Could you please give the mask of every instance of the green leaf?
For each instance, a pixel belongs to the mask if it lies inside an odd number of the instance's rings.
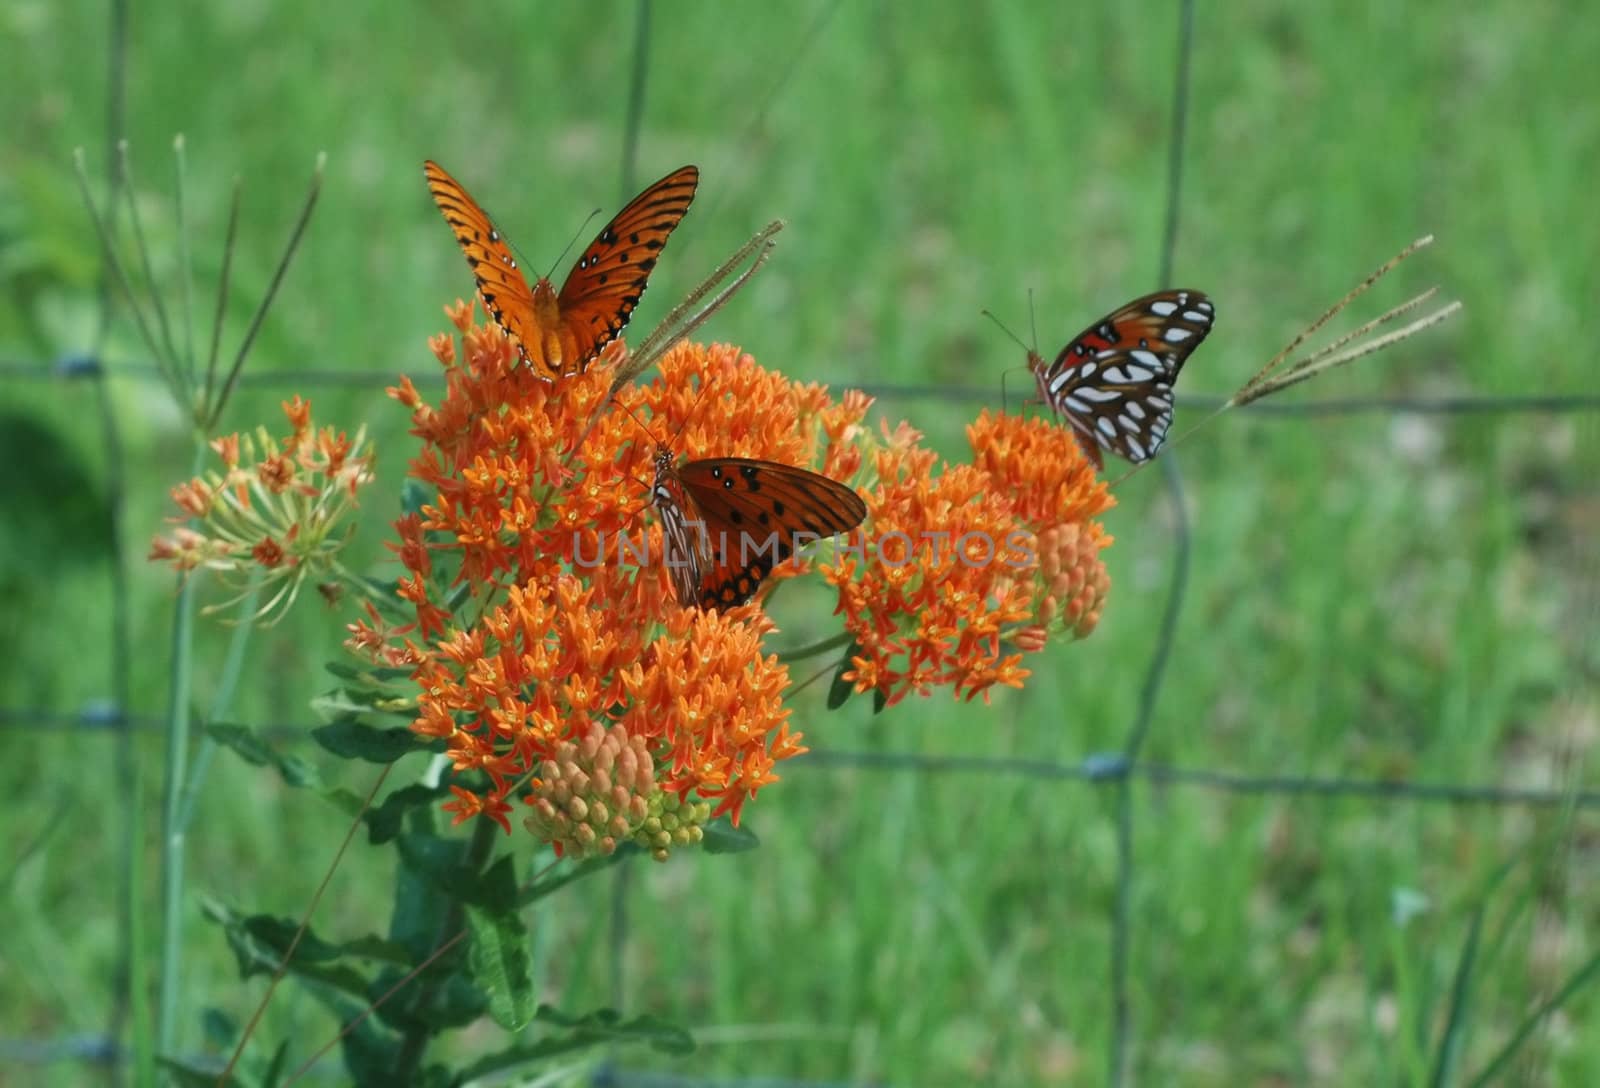
[[[881,689],[873,689],[873,711],[874,715],[881,713],[886,708],[887,702],[887,694]]]
[[[209,736],[219,744],[235,752],[239,757],[256,766],[268,766],[276,769],[286,784],[299,788],[321,788],[320,776],[312,765],[295,756],[279,752],[266,742],[258,733],[246,726],[228,723],[209,723],[204,727]]]
[[[323,747],[338,756],[380,764],[391,763],[403,756],[427,748],[413,731],[404,727],[383,729],[345,718],[314,729],[311,736]]]
[[[568,1015],[550,1005],[541,1005],[536,1016],[537,1022],[554,1024],[577,1033],[584,1033],[614,1041],[647,1043],[659,1051],[680,1055],[692,1053],[695,1048],[693,1037],[686,1029],[653,1015],[644,1015],[625,1021],[617,1010],[601,1009],[580,1017]]]
[[[365,998],[353,1000],[334,990],[323,987],[310,987],[312,995],[333,1014],[336,1021],[347,1026],[341,1040],[342,1052],[346,1068],[353,1083],[363,1087],[392,1084],[392,1067],[400,1036],[384,1027],[377,1017],[365,1015],[371,1002]]]
[[[226,1012],[216,1007],[206,1007],[201,1014],[202,1035],[210,1049],[221,1050],[231,1049],[238,1037],[239,1024]]]
[[[411,858],[407,857],[403,843],[397,841],[396,846],[402,862],[395,867],[394,886],[388,936],[411,949],[417,962],[421,962],[433,951],[453,901],[447,888],[443,887]],[[408,823],[411,835],[434,840],[438,810],[431,808],[412,809]],[[461,857],[458,847],[454,857]]]
[[[374,1004],[397,987],[404,986],[405,992],[377,1006],[374,1014],[385,1025],[403,1034],[421,1032],[431,1035],[466,1026],[482,1019],[489,1008],[489,998],[464,971],[463,965],[470,946],[462,940],[416,975],[408,977],[406,972],[386,969],[378,974],[371,983],[369,1001]]]
[[[511,856],[504,856],[484,873],[479,883],[485,904],[467,903],[465,911],[471,942],[468,957],[469,970],[480,988],[488,995],[490,1016],[507,1031],[520,1031],[534,1016],[536,1009],[532,981],[531,958],[525,924],[514,906],[516,895],[514,864]]]
[[[760,844],[759,838],[747,827],[734,827],[727,819],[719,819],[704,827],[704,838],[701,845],[707,854],[729,854],[740,853],[756,849]]]
[[[181,1059],[162,1056],[157,1059],[157,1064],[167,1072],[170,1083],[178,1088],[217,1088],[225,1065],[221,1060],[203,1058]],[[254,1082],[240,1079],[241,1070],[236,1069],[234,1074],[229,1076],[225,1084],[234,1088],[254,1088]]]
[[[344,661],[329,661],[324,663],[324,669],[337,678],[370,687],[377,687],[410,680],[413,671],[408,668],[386,667],[371,665],[356,666]]]
[[[279,1045],[260,1080],[261,1088],[275,1088],[281,1082],[287,1065],[289,1040],[285,1038]]]
[[[448,784],[441,783],[433,787],[417,784],[410,785],[391,792],[381,804],[367,812],[365,818],[369,826],[369,840],[374,846],[393,840],[402,830],[406,814],[414,808],[431,804],[449,793]]]
[[[396,841],[401,860],[406,867],[448,893],[453,892],[458,879],[470,873],[463,864],[466,844],[460,840],[413,832],[400,834]]]
[[[340,787],[334,787],[321,790],[321,796],[341,812],[352,819],[362,814],[365,803],[364,799],[347,789]]]
[[[580,1017],[568,1016],[548,1005],[540,1006],[535,1017],[537,1022],[566,1029],[565,1034],[554,1034],[534,1043],[512,1047],[481,1059],[460,1072],[460,1079],[465,1082],[505,1073],[523,1065],[546,1061],[550,1058],[604,1044],[617,1043],[647,1044],[656,1051],[679,1056],[692,1053],[696,1045],[688,1030],[649,1014],[624,1021],[615,1010],[602,1009]]]
[[[287,972],[303,980],[321,983],[364,1002],[368,996],[369,978],[347,959],[374,960],[408,968],[414,961],[403,944],[370,936],[342,944],[326,941],[308,929],[296,947]],[[267,915],[242,916],[218,901],[207,899],[202,902],[203,914],[223,927],[243,978],[258,974],[272,974],[283,961],[299,923]]]
[[[351,687],[343,687],[330,690],[314,697],[311,701],[311,708],[327,722],[337,722],[370,714],[380,714],[412,720],[417,714],[417,700],[415,695],[400,695],[390,691]]]
[[[521,905],[514,882],[503,884],[498,869],[505,859],[481,873],[465,863],[467,844],[461,840],[408,831],[395,840],[404,866],[424,878],[433,887],[456,901],[492,911],[510,911]]]
[[[1455,1072],[1461,1053],[1470,1016],[1474,971],[1489,899],[1487,893],[1479,902],[1473,913],[1466,941],[1459,956],[1445,1024],[1438,1046],[1431,1084],[1436,1088],[1456,1082]]]
[[[854,667],[853,658],[862,654],[864,650],[859,640],[852,640],[851,644],[846,648],[835,670],[826,703],[828,710],[838,710],[854,694],[854,680],[844,680],[844,673]]]

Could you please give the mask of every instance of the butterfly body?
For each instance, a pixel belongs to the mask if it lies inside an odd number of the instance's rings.
[[[1103,467],[1103,451],[1110,451],[1136,464],[1153,458],[1167,437],[1172,420],[1173,386],[1181,366],[1205,338],[1214,324],[1214,305],[1202,291],[1181,289],[1154,293],[1129,302],[1074,338],[1048,365],[1038,353],[1029,351],[1028,361],[1043,399],[1058,416],[1066,418],[1081,449],[1097,468]]]
[[[655,477],[650,495],[662,521],[664,557],[679,604],[712,609],[732,608],[751,599],[774,567],[807,543],[850,531],[866,517],[866,505],[852,488],[817,473],[775,462],[743,458],[714,458],[678,464],[672,451],[662,444],[654,455]]]
[[[423,165],[429,190],[468,261],[488,313],[506,333],[522,361],[546,379],[580,374],[624,328],[644,291],[661,249],[688,209],[698,184],[698,168],[686,165],[649,186],[613,218],[586,249],[559,290],[544,276],[530,286],[509,246],[481,206],[447,172],[430,160]]]

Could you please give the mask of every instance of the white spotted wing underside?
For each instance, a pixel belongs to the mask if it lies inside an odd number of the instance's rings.
[[[1103,465],[1102,451],[1109,451],[1136,464],[1151,459],[1165,442],[1172,422],[1173,386],[1180,368],[1213,328],[1215,308],[1206,294],[1195,290],[1170,290],[1141,297],[1116,310],[1072,340],[1047,367],[1036,353],[1029,356],[1042,398],[1070,423],[1082,450],[1098,468]]]

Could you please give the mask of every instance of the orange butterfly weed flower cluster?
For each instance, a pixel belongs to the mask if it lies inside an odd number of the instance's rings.
[[[721,613],[681,608],[671,593],[658,524],[647,514],[655,441],[606,395],[625,350],[617,343],[588,371],[551,383],[519,363],[499,327],[474,325],[470,303],[448,311],[462,338],[435,337],[430,345],[445,370],[446,390],[438,405],[428,403],[408,379],[389,392],[412,411],[413,432],[424,443],[409,472],[432,498],[398,523],[399,593],[415,610],[414,624],[387,628],[374,607],[352,629],[351,647],[381,662],[410,666],[420,689],[417,733],[444,740],[459,777],[448,807],[458,820],[487,815],[509,831],[512,814],[522,810],[529,830],[564,853],[606,852],[631,839],[663,858],[672,846],[696,842],[706,821],[726,811],[737,822],[743,804],[776,777],[776,764],[804,751],[783,701],[789,670],[761,647],[771,623],[754,603]],[[859,394],[834,402],[823,387],[792,382],[731,347],[681,344],[662,357],[655,381],[622,387],[616,398],[679,454],[758,457],[849,477],[861,463],[854,437],[870,402]],[[804,566],[786,561],[784,577]]]
[[[1047,420],[984,413],[969,427],[973,463],[943,466],[908,425],[875,437],[863,424],[871,399],[791,381],[730,346],[681,344],[662,356],[655,380],[610,389],[627,352],[618,341],[587,371],[551,383],[521,364],[497,325],[475,325],[470,303],[447,310],[461,337],[437,336],[430,343],[445,372],[445,395],[430,404],[408,379],[389,392],[412,411],[413,432],[424,444],[410,472],[431,499],[396,523],[400,595],[416,612],[413,624],[385,627],[375,606],[352,628],[351,646],[381,662],[410,667],[420,690],[415,731],[444,741],[458,776],[448,806],[458,821],[484,815],[510,831],[512,816],[561,853],[588,857],[632,840],[659,857],[700,839],[705,822],[725,812],[733,817],[803,748],[784,702],[791,675],[762,642],[773,628],[758,602],[720,612],[681,607],[673,596],[658,519],[647,514],[657,444],[687,458],[748,457],[813,468],[838,481],[866,476],[870,521],[821,567],[856,645],[848,680],[890,702],[946,684],[967,697],[1023,682],[1022,656],[1059,632],[1080,638],[1094,628],[1109,584],[1099,553],[1110,541],[1095,519],[1113,502],[1067,430]],[[779,563],[770,579],[794,577],[814,560]]]
[[[182,512],[172,533],[154,537],[148,559],[172,563],[181,573],[206,568],[231,579],[238,592],[230,601],[206,608],[211,612],[242,600],[254,583],[273,591],[254,615],[259,620],[282,618],[308,579],[350,578],[337,559],[354,532],[352,517],[359,489],[374,479],[373,458],[363,426],[353,438],[313,424],[310,402],[297,397],[282,404],[291,432],[277,439],[262,426],[253,434],[231,434],[210,443],[224,466],[175,487],[170,494]]]
[[[1019,687],[1030,671],[1020,665],[1023,652],[1038,651],[1054,632],[1081,638],[1094,629],[1110,582],[1098,553],[1112,541],[1095,519],[1114,503],[1069,431],[1046,419],[985,412],[967,428],[973,463],[944,466],[936,475],[937,455],[919,445],[921,435],[903,424],[894,432],[886,429],[870,460],[880,483],[868,495],[874,552],[846,555],[823,573],[840,591],[839,609],[855,641],[852,667],[843,674],[858,692],[872,691],[887,705],[946,684],[969,699],[997,685]]]

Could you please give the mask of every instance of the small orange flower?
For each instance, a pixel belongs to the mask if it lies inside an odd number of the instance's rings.
[[[199,529],[183,526],[153,540],[150,559],[171,562],[184,573],[202,566],[231,577],[238,591],[230,601],[208,607],[211,612],[237,601],[250,591],[250,573],[264,575],[263,585],[277,588],[255,618],[280,617],[295,600],[303,584],[344,574],[337,558],[350,537],[350,522],[358,490],[373,479],[373,455],[366,447],[364,427],[352,439],[329,428],[313,430],[310,402],[297,397],[282,405],[292,431],[280,441],[260,427],[254,435],[229,435],[211,442],[226,471],[214,471],[174,487],[171,495],[184,516],[173,520],[199,522]]]
[[[252,558],[262,567],[269,570],[282,566],[286,561],[287,557],[281,545],[269,535],[261,539],[251,550]]]
[[[1110,497],[1066,430],[1045,420],[984,413],[967,429],[975,460],[969,465],[946,465],[935,475],[936,456],[919,445],[920,436],[905,426],[884,433],[874,457],[879,486],[868,498],[877,554],[843,559],[823,573],[839,590],[839,609],[860,650],[845,674],[859,692],[874,691],[889,704],[945,685],[969,699],[996,686],[1020,687],[1029,672],[1020,665],[1022,653],[1042,650],[1052,622],[1080,636],[1092,630],[1109,583],[1097,552],[1109,542],[1093,519],[1111,505]]]

